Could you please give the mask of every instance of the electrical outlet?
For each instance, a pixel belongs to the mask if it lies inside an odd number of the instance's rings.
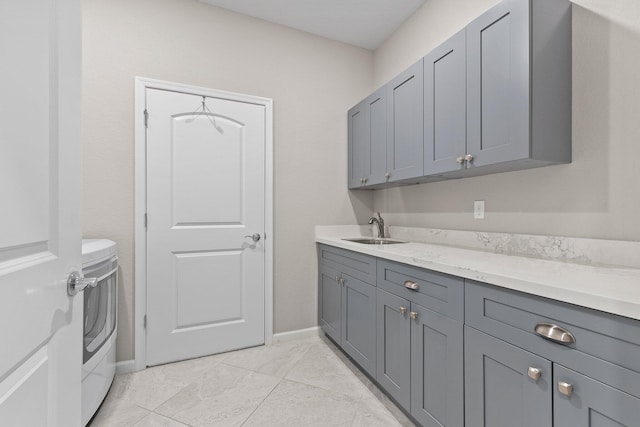
[[[474,219],[484,219],[485,217],[485,202],[484,200],[480,200],[478,201],[474,201]]]

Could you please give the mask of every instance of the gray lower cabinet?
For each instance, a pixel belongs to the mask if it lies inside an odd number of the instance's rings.
[[[419,268],[379,259],[378,264],[378,326],[377,379],[381,386],[423,426],[464,426],[463,303],[463,281],[459,278]]]
[[[472,281],[465,282],[465,384],[465,401],[466,425],[476,427],[512,426],[515,418],[524,426],[548,426],[563,427],[640,426],[640,321],[622,317]]]
[[[352,357],[366,372],[375,377],[376,369],[376,287],[344,274],[342,278],[342,322],[341,345],[344,351]]]
[[[319,325],[325,333],[335,341],[339,343],[341,341],[342,327],[342,286],[340,282],[340,273],[337,271],[328,267],[320,265],[318,282],[319,286],[318,305],[318,309]]]
[[[376,367],[376,289],[375,285],[376,259],[373,257],[324,245],[318,245],[318,320],[320,328],[361,366],[370,375],[375,377]]]
[[[463,323],[433,311],[412,303],[411,308],[411,394],[411,414],[424,426],[430,427],[451,426],[464,426],[464,420]]]
[[[640,425],[640,399],[581,374],[559,365],[554,365],[554,384],[565,383],[571,386],[571,395],[563,394],[558,387],[554,391],[553,405],[554,411],[554,425],[564,427],[607,427],[636,426]]]
[[[552,393],[552,367],[550,361],[469,327],[465,327],[465,425],[477,427],[512,427],[516,425],[524,427],[552,427],[552,409],[550,404]],[[528,376],[531,370],[536,370],[541,375],[537,380]]]
[[[409,318],[410,301],[379,289],[377,293],[377,367],[376,378],[379,384],[402,406],[406,409],[410,409],[411,377],[411,334]]]

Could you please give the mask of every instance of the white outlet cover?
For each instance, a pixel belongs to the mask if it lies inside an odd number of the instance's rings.
[[[474,201],[474,219],[484,219],[485,207],[485,202],[484,200],[480,200],[478,201]]]

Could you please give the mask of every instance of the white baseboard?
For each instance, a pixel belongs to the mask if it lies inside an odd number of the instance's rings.
[[[285,342],[300,339],[319,336],[320,332],[320,328],[317,326],[314,327],[279,333],[273,335],[273,344]]]
[[[121,361],[116,363],[116,373],[117,375],[130,373],[136,371],[135,366],[135,361],[133,360],[124,360],[126,361]]]

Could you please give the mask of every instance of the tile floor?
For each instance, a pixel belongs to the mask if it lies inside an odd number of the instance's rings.
[[[105,401],[91,424],[92,427],[111,426],[261,426],[320,426],[385,427],[414,425],[334,344],[323,336],[275,344],[268,348],[264,346],[149,368],[140,372],[117,376]]]

